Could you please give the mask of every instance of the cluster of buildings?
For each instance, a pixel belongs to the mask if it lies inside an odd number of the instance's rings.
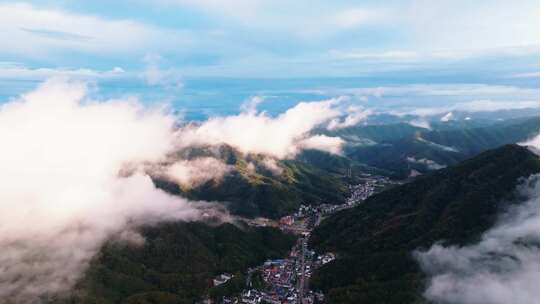
[[[286,258],[267,261],[262,265],[250,270],[250,272],[260,272],[265,286],[262,291],[252,288],[250,283],[246,283],[246,289],[236,298],[223,298],[220,303],[230,304],[256,304],[260,303],[281,304],[309,304],[324,303],[324,294],[316,293],[309,289],[309,281],[314,270],[323,265],[330,262],[337,257],[331,253],[316,256],[315,252],[308,248],[307,242],[312,229],[319,223],[322,216],[337,211],[338,207],[334,205],[325,204],[317,206],[302,205],[294,214],[281,218],[278,223],[280,228],[300,235],[295,245]]]
[[[314,270],[336,259],[336,255],[332,252],[318,255],[307,247],[307,241],[313,228],[319,224],[323,217],[344,209],[353,207],[394,182],[385,177],[366,175],[361,177],[361,183],[350,186],[350,196],[344,205],[321,204],[316,206],[310,205],[301,205],[295,213],[284,217],[275,223],[280,229],[300,235],[297,243],[286,258],[269,261],[249,271],[259,271],[262,275],[265,286],[262,290],[252,288],[250,283],[246,283],[246,288],[237,298],[223,298],[220,303],[229,304],[257,304],[261,303],[280,304],[311,304],[324,303],[324,294],[309,290],[309,280]],[[274,225],[269,222],[262,223],[260,219],[257,225]],[[218,281],[214,280],[214,284],[223,281],[224,276]]]
[[[350,185],[349,188],[350,196],[347,198],[346,203],[347,206],[353,206],[358,204],[365,200],[372,195],[376,193],[381,191],[388,186],[396,183],[387,177],[365,174],[360,178],[360,184]]]
[[[316,303],[317,296],[308,288],[308,283],[314,269],[315,258],[315,252],[307,248],[307,239],[301,236],[291,251],[288,257],[283,259],[268,261],[260,268],[266,288],[261,294],[261,303],[282,304],[311,304]]]

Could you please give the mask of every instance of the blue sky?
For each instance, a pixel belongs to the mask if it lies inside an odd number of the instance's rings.
[[[0,2],[0,17],[4,44],[0,51],[4,66],[16,64],[32,69],[41,68],[106,71],[121,70],[133,73],[145,70],[150,57],[159,58],[159,64],[185,76],[241,77],[308,77],[357,76],[386,73],[414,72],[419,73],[446,72],[457,74],[500,73],[500,77],[532,76],[540,70],[538,60],[540,52],[540,4],[536,1],[460,1],[384,1],[250,0],[169,0],[65,1]]]
[[[438,85],[444,84],[502,86],[521,88],[536,88],[540,79],[540,5],[536,0],[507,1],[499,0],[466,1],[462,0],[325,1],[315,0],[120,0],[112,1],[44,0],[23,2],[0,1],[0,37],[3,42],[0,51],[0,81],[38,81],[58,75],[95,80],[129,86],[136,83],[184,94],[190,79],[318,79],[314,84],[293,89],[321,89],[337,91],[344,86],[334,80],[339,78],[356,79],[355,86],[402,86],[423,84]],[[238,99],[266,90],[258,84],[257,89],[238,95]],[[11,84],[0,85],[0,96],[10,96],[12,92],[5,92]],[[486,90],[485,98],[495,98]],[[328,83],[320,79],[334,79]]]

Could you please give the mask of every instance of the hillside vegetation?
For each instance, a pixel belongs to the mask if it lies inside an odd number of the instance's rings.
[[[279,175],[269,170],[262,164],[263,157],[256,155],[244,155],[230,147],[224,146],[219,149],[218,157],[227,164],[233,166],[234,170],[219,180],[212,180],[192,188],[185,188],[166,180],[156,178],[155,183],[160,187],[171,193],[181,195],[194,200],[217,201],[226,204],[231,213],[248,217],[255,217],[260,216],[272,218],[278,218],[296,211],[301,204],[317,204],[324,203],[339,204],[344,202],[347,192],[347,181],[344,176],[352,162],[346,158],[322,152],[308,151],[301,155],[301,159],[275,160],[281,171]],[[197,156],[204,155],[202,151],[197,151]]]
[[[358,145],[354,139],[346,150],[346,154],[350,159],[379,169],[393,172],[396,176],[405,177],[409,174],[411,167],[423,173],[431,170],[425,166],[417,166],[407,158],[413,158],[417,160],[430,160],[441,166],[452,165],[476,155],[484,151],[504,145],[525,141],[540,132],[540,117],[536,117],[513,121],[506,121],[482,127],[461,127],[430,130],[412,127],[405,127],[399,132],[395,130],[390,131],[396,136],[381,136],[392,129],[388,126],[359,126],[349,129],[340,130],[336,134],[350,137],[354,133],[374,141],[371,145]],[[404,124],[397,124],[393,126],[400,126]]]
[[[326,292],[330,303],[414,303],[420,299],[423,286],[422,275],[411,255],[412,251],[419,248],[428,248],[436,242],[447,244],[464,245],[478,240],[482,233],[493,226],[500,211],[519,200],[515,195],[514,190],[523,177],[540,172],[540,159],[525,147],[508,145],[497,149],[485,152],[472,159],[418,178],[413,182],[396,187],[373,196],[358,207],[340,212],[325,220],[312,234],[311,245],[320,252],[335,251],[341,257],[334,262],[326,265],[317,272],[312,281],[313,286]]]
[[[270,258],[283,257],[295,242],[295,237],[281,232],[273,228],[258,228],[240,227],[230,224],[226,224],[214,227],[201,223],[170,223],[154,227],[145,228],[141,232],[145,239],[144,244],[134,245],[110,241],[101,251],[100,255],[92,264],[84,279],[78,286],[76,295],[71,299],[62,303],[138,304],[151,303],[193,303],[210,292],[212,277],[225,272],[235,274],[240,278],[248,267],[257,265]]]

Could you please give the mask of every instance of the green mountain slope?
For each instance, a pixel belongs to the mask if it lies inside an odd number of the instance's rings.
[[[256,173],[248,173],[236,172],[225,177],[221,182],[210,182],[186,193],[188,197],[211,201],[229,202],[228,208],[232,213],[247,216],[261,216],[275,218],[291,213],[299,207],[301,203],[316,204],[325,202],[340,203],[344,201],[346,188],[343,180],[315,167],[295,161],[286,161],[282,163],[283,171],[282,176],[265,175]]]
[[[229,210],[234,214],[250,217],[262,216],[272,218],[277,218],[294,212],[301,204],[340,203],[344,202],[347,191],[347,182],[344,175],[351,164],[351,161],[343,157],[315,151],[305,153],[301,160],[276,160],[276,164],[281,168],[282,173],[276,174],[264,167],[262,156],[252,155],[245,156],[231,148],[225,146],[220,148],[218,157],[229,165],[234,166],[234,170],[219,180],[213,180],[193,188],[185,189],[171,182],[161,179],[153,180],[157,185],[171,193],[178,194],[196,200],[225,202]],[[197,156],[204,155],[199,151]]]
[[[77,288],[78,292],[71,300],[61,303],[101,303],[105,304],[122,303],[193,303],[208,292],[213,276],[226,272],[241,275],[248,267],[257,265],[269,258],[282,257],[292,247],[295,237],[285,234],[274,228],[242,228],[229,224],[213,227],[200,223],[171,223],[141,230],[145,240],[144,245],[136,246],[111,242],[103,248],[98,259],[93,262],[84,279]]]
[[[353,143],[346,151],[347,156],[353,160],[384,170],[392,171],[399,176],[404,177],[409,174],[411,168],[421,172],[431,171],[428,167],[412,163],[409,158],[430,160],[441,166],[453,165],[463,160],[474,156],[484,151],[506,144],[510,144],[527,140],[534,135],[540,133],[540,117],[508,122],[503,122],[484,127],[472,128],[456,128],[441,130],[429,130],[423,129],[411,134],[389,140],[381,141],[374,145],[366,146],[358,146]],[[386,134],[386,128],[380,132]]]
[[[359,143],[366,142],[361,139],[367,139],[376,143],[397,140],[407,137],[411,137],[418,132],[424,130],[423,128],[416,127],[406,123],[394,123],[390,124],[364,125],[358,125],[332,131],[323,132],[328,135],[333,136],[339,136],[350,142]]]
[[[470,129],[464,128],[454,130],[423,132],[421,136],[426,140],[446,146],[454,147],[461,153],[465,155],[473,155],[499,146],[505,144],[520,142],[525,140],[540,132],[540,117],[535,117],[523,121],[519,121],[512,123],[505,122],[487,127]]]
[[[493,226],[499,212],[517,199],[513,193],[521,178],[540,172],[540,159],[526,148],[515,145],[508,145],[494,150],[488,151],[455,166],[433,172],[408,183],[373,196],[358,207],[340,212],[325,220],[312,234],[311,243],[318,251],[336,251],[341,258],[324,266],[317,272],[312,281],[313,286],[327,292],[330,303],[415,303],[420,297],[423,281],[416,262],[412,260],[411,251],[420,248],[426,248],[437,242],[462,245],[475,241],[488,229]]]

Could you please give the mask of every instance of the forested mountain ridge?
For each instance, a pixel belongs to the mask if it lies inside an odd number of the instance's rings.
[[[310,240],[312,245],[320,252],[335,251],[341,256],[336,261],[326,265],[317,272],[312,281],[313,286],[327,292],[329,303],[413,303],[420,300],[423,286],[423,276],[411,255],[412,250],[427,248],[437,242],[460,245],[468,244],[477,240],[485,231],[493,226],[499,213],[514,202],[519,201],[515,196],[515,189],[524,177],[540,172],[540,159],[525,147],[508,145],[481,154],[460,164],[425,175],[410,183],[396,187],[373,196],[358,207],[340,212],[323,221],[314,231]]]
[[[295,242],[295,237],[284,233],[274,228],[257,228],[227,224],[216,226],[198,222],[190,223],[166,223],[155,227],[146,227],[139,232],[145,241],[140,244],[111,241],[102,248],[99,257],[92,261],[89,269],[75,290],[74,295],[67,300],[62,299],[51,303],[125,304],[168,303],[193,303],[200,300],[211,291],[212,277],[222,273],[236,274],[240,280],[247,268],[257,265],[270,258],[279,258],[286,254]]]
[[[397,135],[393,137],[387,136],[382,140],[377,141],[374,136],[365,138],[374,141],[368,145],[360,145],[354,139],[344,152],[349,159],[383,170],[392,171],[398,176],[406,177],[412,168],[421,172],[426,172],[433,170],[428,164],[432,164],[437,168],[454,164],[474,156],[484,151],[504,145],[525,141],[540,131],[540,117],[531,118],[508,121],[504,121],[486,126],[476,127],[461,127],[431,130],[411,127],[406,127],[400,132],[392,132]],[[358,126],[347,130],[341,130],[335,134],[343,133],[350,137],[350,133],[355,130],[364,128],[371,130],[368,132],[355,131],[366,136],[379,128],[383,134],[387,133],[389,126]],[[394,126],[401,126],[401,123]]]
[[[171,193],[183,196],[195,200],[215,201],[224,203],[232,214],[248,217],[255,217],[260,216],[272,218],[277,218],[292,213],[302,204],[316,204],[325,203],[338,204],[344,202],[347,192],[347,182],[345,175],[349,167],[353,166],[355,162],[341,156],[318,151],[306,151],[300,155],[298,159],[272,160],[279,172],[273,172],[264,165],[265,157],[260,155],[245,155],[228,146],[222,146],[211,155],[221,160],[232,169],[220,179],[208,181],[199,185],[187,188],[165,179],[156,177],[153,182],[159,187]],[[207,151],[196,151],[195,157],[206,156]]]

